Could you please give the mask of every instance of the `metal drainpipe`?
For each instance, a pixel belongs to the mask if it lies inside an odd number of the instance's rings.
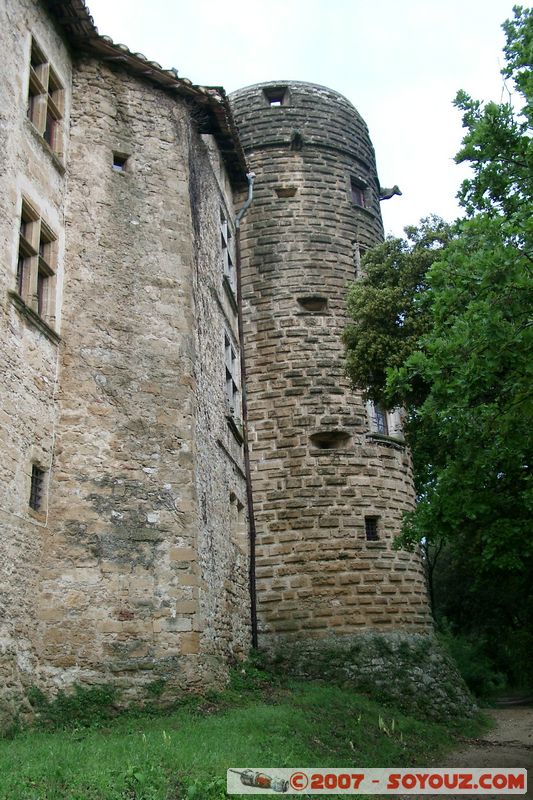
[[[256,532],[251,475],[248,430],[248,416],[246,382],[246,368],[244,352],[244,340],[242,306],[241,252],[240,241],[240,223],[251,203],[253,198],[253,185],[255,174],[251,172],[246,175],[248,182],[248,196],[244,205],[238,214],[235,221],[236,231],[236,254],[238,319],[241,373],[242,408],[243,424],[243,441],[249,526],[249,550],[250,554],[249,577],[251,621],[252,647],[257,649],[258,643],[256,582]]]

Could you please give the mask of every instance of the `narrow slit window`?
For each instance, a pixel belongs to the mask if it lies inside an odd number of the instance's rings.
[[[41,510],[43,503],[44,476],[46,472],[33,463],[32,467],[31,482],[29,505],[33,510],[37,511]]]
[[[379,533],[378,526],[379,518],[375,516],[366,516],[365,519],[365,536],[367,541],[379,541]]]

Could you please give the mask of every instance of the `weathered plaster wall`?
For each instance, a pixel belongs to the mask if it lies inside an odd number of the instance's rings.
[[[409,454],[402,442],[381,439],[371,434],[362,397],[353,392],[346,377],[341,336],[346,319],[345,300],[348,283],[355,278],[354,245],[369,247],[383,236],[374,155],[366,127],[354,108],[336,92],[309,84],[289,83],[282,105],[270,107],[263,90],[273,84],[248,87],[231,95],[234,111],[245,151],[256,177],[254,202],[242,226],[244,316],[253,483],[258,533],[258,602],[263,644],[273,644],[281,637],[324,636],[328,633],[348,634],[363,628],[426,630],[430,622],[422,564],[416,555],[392,550],[392,540],[399,530],[402,514],[414,505],[414,493]],[[349,189],[352,175],[366,183],[364,208],[354,203]],[[364,516],[379,516],[380,541],[365,540]],[[339,435],[339,442],[323,448],[312,435]],[[311,299],[323,307],[304,307]]]
[[[48,471],[52,461],[56,418],[54,401],[58,348],[29,318],[24,306],[15,302],[16,279],[21,207],[23,195],[37,208],[58,238],[57,280],[55,289],[59,304],[64,262],[64,240],[63,211],[65,191],[64,169],[27,117],[28,89],[31,37],[35,36],[65,87],[65,122],[63,130],[65,151],[68,151],[68,116],[70,104],[71,65],[67,50],[51,21],[37,3],[8,1],[0,6],[0,48],[2,52],[2,81],[0,85],[0,126],[2,133],[2,169],[0,173],[0,245],[2,256],[0,275],[0,387],[2,398],[0,410],[0,538],[0,683],[12,701],[11,711],[20,709],[22,688],[32,681],[37,663],[34,650],[38,575],[47,520],[46,497],[42,511],[36,514],[28,507],[32,462]],[[60,315],[56,316],[55,328],[60,332]]]

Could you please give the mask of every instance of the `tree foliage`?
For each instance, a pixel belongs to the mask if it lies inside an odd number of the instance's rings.
[[[407,240],[389,239],[365,258],[366,276],[352,288],[348,304],[353,320],[347,330],[348,368],[355,385],[366,388],[369,396],[390,406],[402,404],[408,408],[407,434],[413,451],[419,500],[416,511],[407,519],[402,536],[404,546],[441,538],[466,544],[477,556],[479,570],[511,572],[530,569],[533,558],[533,543],[530,531],[533,500],[531,481],[532,436],[532,392],[533,144],[532,135],[533,93],[533,11],[514,8],[514,19],[504,24],[506,35],[504,78],[512,84],[513,94],[506,103],[482,103],[459,91],[454,104],[462,111],[466,132],[456,161],[469,163],[473,173],[461,186],[459,197],[467,216],[450,226],[434,219],[424,221],[418,230],[406,229]]]
[[[431,322],[427,300],[428,285],[426,276],[430,267],[440,255],[443,249],[453,236],[453,227],[435,216],[422,221],[418,228],[413,226],[405,229],[406,239],[390,238],[367,253],[364,259],[364,278],[354,286],[348,297],[348,312],[353,322],[346,327],[344,337],[347,348],[348,369],[354,385],[365,388],[373,401],[386,402],[385,389],[388,370],[400,368],[416,347],[422,335],[430,332]]]

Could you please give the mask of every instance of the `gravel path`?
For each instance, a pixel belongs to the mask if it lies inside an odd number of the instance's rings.
[[[487,713],[495,719],[496,727],[480,739],[465,740],[447,756],[444,763],[437,766],[461,767],[528,768],[528,794],[513,796],[533,799],[533,706],[516,706],[514,707],[494,709]],[[466,795],[447,795],[448,800],[465,800],[469,798],[477,800],[483,795]],[[419,795],[420,800],[441,800],[445,796]],[[485,797],[500,800],[514,795],[484,795]],[[415,796],[411,795],[410,800]]]

